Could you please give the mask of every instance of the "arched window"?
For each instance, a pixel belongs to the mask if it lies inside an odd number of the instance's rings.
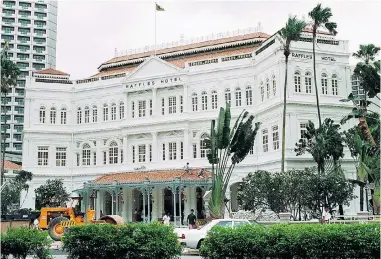
[[[40,123],[45,123],[46,117],[46,111],[45,107],[41,106],[43,107],[40,107],[39,114],[39,119]]]
[[[201,93],[202,101],[202,110],[207,110],[207,93],[208,92],[204,91]]]
[[[192,93],[192,111],[197,111],[198,109],[198,102],[197,93]]]
[[[90,115],[90,111],[88,106],[87,105],[84,109],[84,121],[85,123],[89,123]]]
[[[338,95],[338,79],[336,74],[333,74],[332,77],[332,94],[334,95]]]
[[[118,146],[116,142],[114,141],[110,143],[109,152],[109,164],[117,164],[118,162]]]
[[[294,80],[295,92],[296,92],[300,93],[301,91],[301,81],[300,72],[298,71],[297,70],[294,74]]]
[[[112,103],[111,108],[111,120],[116,120],[116,104],[114,103]]]
[[[205,139],[207,139],[208,135],[204,133],[205,134],[201,135],[200,140],[200,152],[201,158],[203,158],[207,157],[208,151],[207,146],[206,148],[206,143]]]
[[[264,101],[264,88],[263,81],[261,81],[260,84],[261,97],[261,101]]]
[[[66,124],[67,122],[67,111],[65,107],[64,106],[61,110],[61,124]]]
[[[225,90],[225,103],[232,105],[231,104],[231,92],[229,88],[228,88],[226,89]]]
[[[218,103],[217,91],[215,90],[214,90],[210,93],[212,93],[211,97],[212,109],[217,109]]]
[[[108,105],[106,104],[104,104],[103,109],[103,120],[106,121],[108,120]]]
[[[270,85],[269,78],[266,78],[266,94],[268,100],[270,97]]]
[[[84,144],[82,150],[82,165],[88,166],[89,164],[90,166],[91,154],[90,148],[89,144]]]
[[[98,114],[97,113],[98,109],[97,111],[97,106],[94,105],[92,108],[92,120],[93,122],[97,122]]]
[[[124,102],[120,102],[119,109],[120,120],[121,119],[125,118],[124,117],[124,108],[125,110]],[[151,102],[152,104],[152,101]]]
[[[238,107],[242,106],[242,94],[240,86],[239,88],[238,86],[235,90],[235,94],[236,106]]]
[[[328,94],[328,80],[327,75],[326,73],[322,73],[321,78],[321,84],[322,90],[322,94],[326,94],[324,95]]]
[[[52,107],[50,110],[50,122],[51,124],[55,124],[56,122],[56,108]]]
[[[305,79],[306,93],[312,93],[312,74],[310,72],[306,72],[305,75]]]
[[[252,105],[252,90],[251,86],[246,86],[246,104],[247,106]]]
[[[77,124],[81,124],[82,122],[82,111],[80,107],[78,107],[77,112]]]
[[[273,96],[275,96],[277,91],[276,80],[275,75],[272,75],[272,84],[273,92]]]

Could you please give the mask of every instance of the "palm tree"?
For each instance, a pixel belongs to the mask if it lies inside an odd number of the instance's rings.
[[[379,53],[380,49],[380,47],[377,47],[373,44],[370,44],[366,45],[360,45],[360,49],[357,52],[353,53],[353,56],[364,61],[366,65],[368,65],[370,61],[374,61],[375,60],[375,56]]]
[[[337,24],[333,22],[330,22],[330,18],[332,17],[332,13],[330,8],[322,8],[321,4],[319,3],[313,10],[308,13],[309,17],[313,20],[312,22],[313,44],[313,61],[314,79],[316,98],[318,112],[319,126],[319,127],[322,125],[319,101],[319,94],[317,84],[316,65],[315,48],[316,40],[316,36],[317,30],[321,27],[325,27],[331,34],[335,35],[337,34],[336,27],[337,29]]]
[[[279,31],[280,36],[280,40],[282,44],[284,50],[285,62],[285,79],[284,88],[283,113],[282,136],[282,151],[281,170],[282,174],[284,172],[285,156],[285,140],[286,120],[287,92],[288,64],[288,60],[290,53],[290,46],[292,41],[297,41],[300,37],[302,30],[305,28],[306,24],[304,21],[300,20],[295,16],[291,16],[288,20],[285,27]]]
[[[260,126],[259,122],[255,123],[253,128],[254,117],[244,110],[240,115],[231,129],[230,126],[231,117],[230,110],[230,105],[226,103],[226,109],[221,107],[220,110],[217,125],[215,120],[212,120],[211,125],[211,132],[206,141],[206,148],[209,148],[208,160],[212,167],[212,183],[211,194],[209,202],[209,210],[212,218],[223,218],[224,212],[224,208],[226,200],[225,195],[235,165],[243,161],[254,145],[255,138]],[[231,161],[229,166],[228,163],[229,157]]]

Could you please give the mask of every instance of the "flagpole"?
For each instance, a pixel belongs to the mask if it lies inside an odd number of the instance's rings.
[[[156,12],[157,14],[156,5],[157,5],[155,1],[155,10],[154,8],[155,12],[155,33],[154,31],[155,35],[154,34],[155,39],[154,52],[155,57],[156,55]]]

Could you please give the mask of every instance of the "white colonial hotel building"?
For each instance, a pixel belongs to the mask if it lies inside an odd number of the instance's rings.
[[[26,85],[25,119],[23,150],[23,169],[33,172],[34,176],[30,190],[37,188],[49,178],[63,178],[68,191],[80,189],[83,196],[82,209],[89,206],[95,207],[97,214],[119,214],[128,221],[132,220],[134,210],[142,211],[149,221],[159,218],[167,211],[176,216],[182,211],[187,215],[192,208],[199,212],[203,209],[202,196],[210,185],[209,171],[205,171],[202,177],[197,176],[201,168],[210,169],[203,146],[204,133],[209,133],[210,121],[217,117],[219,108],[227,102],[231,104],[233,121],[244,108],[254,115],[262,124],[256,139],[253,151],[235,169],[227,195],[231,200],[231,208],[234,212],[238,207],[236,197],[238,183],[250,172],[258,170],[280,171],[281,158],[280,142],[282,118],[285,60],[279,39],[264,33],[252,32],[246,34],[169,47],[158,50],[155,57],[152,52],[137,53],[114,58],[100,65],[98,74],[83,80],[71,80],[68,74],[52,69],[36,72]],[[315,165],[309,155],[297,157],[293,150],[308,120],[317,121],[316,101],[312,73],[312,35],[306,31],[299,42],[292,43],[292,52],[290,56],[287,98],[288,105],[287,118],[286,168],[302,168]],[[338,101],[347,97],[351,91],[348,41],[337,39],[322,32],[318,35],[317,62],[317,74],[322,116],[332,118],[337,122],[352,109],[350,105]],[[348,152],[342,161],[349,177],[355,177],[354,167]],[[23,207],[35,208],[35,194],[31,191]],[[353,201],[346,211],[352,214],[358,211],[358,202]],[[188,161],[191,171],[185,172],[184,167]]]

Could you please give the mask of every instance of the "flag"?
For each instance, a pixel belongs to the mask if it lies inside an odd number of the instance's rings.
[[[163,8],[156,3],[156,11],[165,11],[164,8]]]

